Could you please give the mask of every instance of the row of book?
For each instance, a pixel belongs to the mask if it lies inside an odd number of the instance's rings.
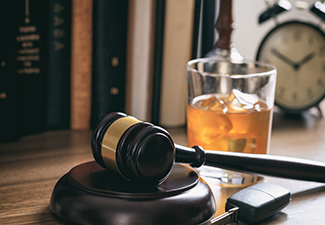
[[[190,59],[200,57],[212,48],[214,41],[215,1],[190,0],[67,0],[15,0],[2,2],[0,17],[2,21],[0,37],[0,141],[14,141],[25,135],[35,134],[49,130],[65,129],[82,130],[94,128],[101,118],[107,113],[117,111],[125,112],[142,120],[168,127],[185,125],[186,93],[186,64]],[[208,21],[213,24],[207,28]]]

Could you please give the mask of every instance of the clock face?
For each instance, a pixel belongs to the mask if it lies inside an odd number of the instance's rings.
[[[277,69],[277,80],[275,96],[275,104],[284,109],[291,111],[300,111],[311,107],[319,103],[325,97],[325,34],[318,28],[310,24],[297,21],[292,21],[280,25],[269,32],[262,42],[258,51],[257,60],[275,65]]]

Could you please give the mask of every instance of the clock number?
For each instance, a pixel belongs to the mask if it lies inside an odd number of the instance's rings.
[[[307,94],[309,98],[313,98],[314,94],[313,95],[313,91],[311,87],[308,87],[307,90]]]
[[[325,87],[325,85],[324,81],[320,78],[318,78],[317,81],[317,85],[321,87],[319,88],[321,88]]]
[[[277,97],[278,96],[279,98],[283,98],[283,97],[285,93],[285,87],[281,86],[279,89]]]
[[[284,35],[282,41],[283,39],[283,44],[287,44],[289,41],[289,39],[287,35]]]
[[[324,57],[325,55],[325,46],[322,46],[319,50],[319,55],[320,57]]]
[[[296,29],[294,33],[293,34],[293,40],[297,41],[301,41],[302,37],[302,32],[299,28],[297,31]]]
[[[314,41],[314,37],[313,36],[309,36],[308,41],[308,43],[311,47],[313,45]]]
[[[292,97],[292,101],[295,102],[297,102],[299,98],[298,94],[295,92],[293,92],[291,96]]]

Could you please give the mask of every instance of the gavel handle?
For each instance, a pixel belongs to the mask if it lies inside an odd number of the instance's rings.
[[[190,148],[175,144],[176,152],[176,157],[175,161],[178,163],[189,163],[194,167],[198,167],[204,164],[204,165],[216,167],[240,172],[244,172],[264,175],[308,181],[325,182],[325,163],[317,161],[309,160],[298,158],[281,156],[261,154],[238,153],[234,152],[220,151],[204,150],[198,146]]]

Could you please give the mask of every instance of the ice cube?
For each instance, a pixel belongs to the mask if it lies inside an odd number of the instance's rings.
[[[256,143],[256,139],[253,137],[247,137],[245,138],[229,138],[228,143],[228,151],[235,152],[255,153]]]
[[[198,131],[200,135],[200,139],[204,142],[208,144],[216,140],[215,139],[220,135],[228,133],[232,128],[233,127],[231,122],[227,116],[225,114],[221,113],[217,113],[209,111],[208,114],[202,114],[198,116],[197,121],[199,126],[196,128],[200,129]]]
[[[209,110],[217,112],[223,111],[225,109],[224,102],[215,95],[211,94],[212,95],[204,95],[197,97],[194,100],[193,98],[192,106],[195,108],[205,111],[209,111]]]
[[[203,95],[201,96],[195,97],[192,102],[192,107],[205,111],[209,110],[215,103],[216,99],[217,98],[213,95]]]
[[[251,94],[244,93],[236,89],[233,89],[231,93],[227,99],[226,102],[227,103],[229,112],[244,112],[252,110],[254,110],[255,105],[258,101],[258,99],[255,95]]]
[[[215,106],[212,106],[209,110],[214,112],[221,113],[225,113],[227,112],[227,108],[224,101],[218,98],[217,99],[217,100],[214,105]]]
[[[223,101],[214,94],[210,94],[197,97],[193,100],[191,107],[188,110],[188,129],[193,135],[196,139],[208,144],[214,141],[219,135],[227,133],[228,131],[232,129],[232,124],[228,118],[224,113],[225,106]]]
[[[259,112],[268,110],[268,107],[266,103],[262,101],[257,101],[259,102],[255,103],[254,108],[255,111]]]
[[[244,138],[230,138],[228,141],[228,151],[235,152],[243,152],[245,148],[246,144],[246,139]]]

